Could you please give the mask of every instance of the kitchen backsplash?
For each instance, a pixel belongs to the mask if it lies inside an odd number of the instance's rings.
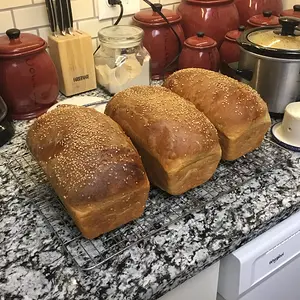
[[[44,0],[0,0],[0,35],[4,34],[6,30],[13,27],[17,27],[23,31],[39,35],[46,40],[49,33],[48,20]],[[72,0],[73,13],[75,22],[74,27],[82,30],[90,34],[93,38],[94,49],[97,45],[97,34],[100,28],[114,24],[114,19],[111,19],[99,21],[97,16],[98,12],[98,0]],[[169,9],[176,9],[180,1],[181,0],[160,0],[160,3]],[[298,0],[284,0],[284,8],[289,8],[296,4]],[[122,19],[121,24],[130,24],[132,19],[131,16],[127,16]],[[141,0],[141,8],[144,9],[149,7]]]
[[[50,32],[45,4],[45,0],[0,0],[0,35],[4,34],[7,29],[15,27],[22,30],[24,32],[28,32],[39,35],[46,40],[49,33]],[[94,49],[97,45],[97,32],[103,27],[113,25],[114,19],[98,20],[98,0],[72,0],[72,6],[74,21],[74,27],[82,30],[90,34],[93,38],[93,43]],[[175,9],[180,0],[163,0],[157,1],[157,0],[153,2],[159,2],[169,9]],[[122,18],[121,24],[130,24],[133,16],[127,16]],[[141,0],[141,9],[149,8],[142,0]]]

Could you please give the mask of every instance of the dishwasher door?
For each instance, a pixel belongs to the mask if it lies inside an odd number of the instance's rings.
[[[297,258],[291,261],[286,265],[285,265],[274,274],[268,278],[264,281],[258,284],[239,298],[237,299],[244,300],[300,300],[300,255],[298,255]]]
[[[300,211],[260,236],[221,260],[219,282],[218,287],[219,299],[232,300],[300,300]]]

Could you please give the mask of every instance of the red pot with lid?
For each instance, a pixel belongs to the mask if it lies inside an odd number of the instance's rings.
[[[45,112],[56,100],[59,92],[57,72],[54,65],[46,50],[47,43],[41,38],[35,35],[27,33],[22,33],[17,29],[11,29],[6,31],[6,35],[0,37],[0,95],[7,104],[9,112],[13,119],[19,119],[19,120],[35,118]]]
[[[278,26],[279,24],[279,17],[274,15],[273,15],[272,11],[265,10],[262,14],[260,14],[253,16],[247,21],[249,29],[250,28],[260,27],[269,26]]]
[[[220,56],[221,60],[220,69],[221,73],[231,77],[236,78],[235,74],[237,73],[231,69],[228,65],[231,63],[238,62],[240,58],[240,47],[238,44],[237,40],[245,30],[245,26],[242,25],[236,30],[231,31],[226,34],[225,39],[221,46],[220,51]]]
[[[192,68],[201,68],[210,70],[215,71],[219,71],[220,63],[220,57],[219,52],[217,48],[217,42],[213,39],[207,36],[203,32],[199,32],[197,35],[189,38],[184,42],[184,46],[181,54],[179,60],[179,69]]]
[[[240,19],[240,24],[246,26],[248,25],[247,22],[251,17],[255,15],[262,14],[264,10],[269,10],[270,12],[271,10],[274,15],[279,16],[283,9],[283,5],[282,0],[235,0],[235,4],[238,10]]]
[[[144,30],[144,35],[143,44],[150,54],[151,58],[152,79],[161,79],[170,74],[178,69],[178,65],[177,61],[173,62],[179,54],[179,45],[178,40],[165,20],[156,12],[151,9],[145,10],[139,12],[134,15],[133,19],[136,25],[140,27]],[[185,38],[180,22],[182,18],[179,14],[171,10],[163,9],[161,3],[153,4],[160,10],[167,19],[173,29],[178,35],[182,46]]]
[[[281,16],[292,17],[300,18],[300,4],[296,4],[298,5],[294,5],[292,9],[284,10],[281,14]]]
[[[178,8],[178,12],[182,15],[182,24],[184,32],[187,38],[195,35],[195,32],[199,31],[204,30],[207,35],[215,40],[220,47],[225,35],[228,31],[236,29],[239,25],[239,17],[237,9],[235,5],[232,0],[182,0]]]

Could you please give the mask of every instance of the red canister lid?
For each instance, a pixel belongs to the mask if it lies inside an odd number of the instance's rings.
[[[10,29],[6,31],[6,35],[0,36],[0,57],[10,57],[19,56],[30,53],[33,51],[41,50],[46,48],[46,42],[41,38],[35,35],[28,33],[21,33],[20,30],[13,28],[15,29]]]
[[[245,26],[238,26],[240,27],[236,30],[233,30],[228,32],[225,37],[226,39],[232,41],[236,41],[245,30]]]
[[[231,3],[235,0],[188,0],[186,1],[191,2],[195,4],[200,4],[206,6],[213,6],[211,5],[215,6],[218,5],[222,4],[221,5],[229,3]]]
[[[247,22],[250,25],[254,27],[271,26],[275,26],[279,25],[279,18],[271,13],[273,12],[271,11],[263,11],[263,14],[256,15],[251,17]]]
[[[291,17],[295,17],[300,18],[300,4],[298,4],[293,6],[293,9],[284,10],[280,15],[283,16]]]
[[[195,49],[206,49],[214,47],[216,47],[217,43],[215,40],[207,36],[205,36],[204,32],[198,32],[196,35],[191,37],[186,40],[185,41],[184,43],[187,47]]]
[[[153,9],[149,9],[147,10],[143,10],[139,12],[136,13],[133,18],[135,22],[145,25],[152,26],[165,25],[166,21],[160,16],[160,14],[155,11],[151,10]],[[157,3],[156,2],[155,7],[160,11],[161,11],[168,21],[168,22],[172,24],[173,23],[180,22],[182,18],[180,14],[171,10],[165,9],[163,9],[161,4]]]

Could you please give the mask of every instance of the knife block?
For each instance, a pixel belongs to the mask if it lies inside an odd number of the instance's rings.
[[[81,31],[77,30],[71,35],[49,36],[48,41],[50,55],[56,67],[59,79],[59,88],[62,93],[67,96],[71,96],[91,90],[96,89],[97,85],[96,80],[93,52],[92,41],[91,36]]]

